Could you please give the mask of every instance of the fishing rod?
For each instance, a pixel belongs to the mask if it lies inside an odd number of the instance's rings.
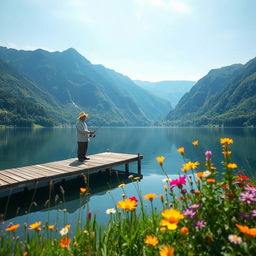
[[[91,137],[95,138],[96,137],[96,133],[95,135],[96,131],[97,131],[104,126],[102,125],[98,127],[94,130],[94,133],[89,135],[89,137]]]

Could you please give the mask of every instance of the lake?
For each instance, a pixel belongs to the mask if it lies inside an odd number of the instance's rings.
[[[184,162],[177,150],[180,146],[185,146],[185,157],[187,161],[198,161],[203,163],[205,150],[213,151],[213,161],[218,169],[222,168],[221,162],[223,158],[219,138],[228,137],[234,140],[232,147],[232,160],[238,164],[239,171],[251,177],[253,176],[256,168],[256,155],[255,151],[256,141],[256,129],[250,128],[127,128],[100,128],[97,132],[97,136],[90,141],[88,155],[108,151],[134,154],[139,153],[143,155],[142,166],[143,179],[137,183],[123,177],[117,178],[115,174],[110,179],[103,174],[92,176],[90,180],[91,195],[86,200],[79,198],[79,189],[83,184],[83,180],[76,180],[64,185],[65,191],[64,201],[60,192],[56,188],[57,200],[65,202],[58,206],[51,206],[48,211],[44,206],[47,195],[47,188],[38,192],[35,198],[36,203],[31,205],[30,214],[25,214],[30,203],[24,195],[9,205],[7,211],[2,202],[1,206],[1,213],[7,212],[5,226],[10,222],[17,223],[26,223],[30,224],[36,221],[48,222],[53,225],[57,223],[61,226],[67,223],[75,227],[77,218],[81,215],[86,218],[86,208],[97,214],[97,218],[100,223],[107,223],[109,216],[105,214],[106,209],[115,207],[114,202],[122,199],[121,195],[124,191],[116,186],[123,181],[128,183],[123,189],[128,196],[137,196],[136,188],[137,184],[142,194],[153,193],[159,194],[163,192],[163,182],[164,176],[159,165],[155,159],[158,155],[166,158],[164,164],[165,170],[171,178],[177,177]],[[0,129],[0,171],[4,169],[36,164],[76,157],[76,132],[74,128],[32,129]],[[191,143],[195,140],[199,140],[199,145],[196,149]],[[137,168],[135,164],[130,166],[130,171],[136,172]],[[159,199],[156,199],[155,205],[159,205]],[[202,163],[199,169],[204,167]]]

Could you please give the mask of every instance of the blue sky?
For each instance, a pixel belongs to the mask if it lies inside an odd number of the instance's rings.
[[[0,0],[0,45],[18,49],[35,49],[40,48],[52,51],[62,51],[68,48],[73,47],[94,64],[102,64],[106,67],[113,69],[133,79],[152,81],[171,80],[197,80],[208,73],[210,69],[217,68],[237,63],[245,63],[256,56],[256,0],[251,0]]]

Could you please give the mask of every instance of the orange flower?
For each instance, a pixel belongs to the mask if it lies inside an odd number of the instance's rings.
[[[177,149],[177,153],[178,152],[182,155],[184,155],[184,147],[181,147]]]
[[[201,194],[201,191],[200,190],[196,190],[195,189],[194,194],[197,195]]]
[[[196,148],[199,144],[199,141],[197,140],[193,141],[192,143]]]
[[[27,250],[26,252],[25,250],[22,254],[23,256],[27,256],[28,254]]]
[[[229,151],[223,151],[222,153],[225,157],[231,154],[233,152]]]
[[[159,251],[160,255],[161,256],[174,256],[174,251],[175,251],[174,247],[165,245],[161,247]]]
[[[233,140],[229,138],[221,138],[220,141],[221,144],[233,144]]]
[[[54,225],[48,225],[48,229],[51,230],[55,229],[54,228]]]
[[[203,174],[204,176],[204,172],[200,172],[196,173],[196,176],[201,179],[204,177]]]
[[[33,230],[33,229],[37,231],[41,230],[40,229],[39,227],[41,224],[40,220],[39,222],[36,222],[30,225],[29,228],[29,229]]]
[[[158,163],[162,166],[165,159],[165,157],[163,156],[158,156],[156,159]]]
[[[118,202],[118,203],[117,207],[126,211],[131,211],[136,209],[137,205],[136,201],[134,200],[132,200],[128,198],[128,199],[123,200]]]
[[[236,224],[236,226],[240,231],[241,232],[248,236],[256,237],[256,228],[249,228],[248,226],[244,225],[242,225]]]
[[[85,193],[87,190],[87,188],[85,188],[81,187],[80,189],[80,193]]]
[[[185,226],[180,229],[180,230],[183,235],[188,235],[189,233],[189,229]]]
[[[156,246],[159,242],[158,238],[154,236],[148,235],[147,235],[144,241],[145,243],[146,244],[152,246]]]
[[[215,183],[217,181],[215,179],[211,178],[210,178],[206,180],[208,184],[209,183]]]
[[[152,202],[154,198],[155,199],[157,196],[157,195],[153,193],[149,193],[149,194],[144,195],[144,199],[149,200]]]
[[[5,229],[6,231],[13,232],[20,227],[20,224],[14,224],[16,225],[13,224],[11,225]]]
[[[233,163],[229,163],[228,165],[227,163],[227,167],[230,169],[234,169],[237,168],[237,164]]]
[[[68,248],[69,245],[71,241],[71,239],[67,237],[63,237],[63,239],[62,237],[59,243],[60,247],[64,248]]]

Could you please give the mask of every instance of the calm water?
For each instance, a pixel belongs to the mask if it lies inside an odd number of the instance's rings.
[[[177,151],[178,147],[184,146],[187,160],[203,162],[204,152],[210,149],[213,153],[213,161],[217,167],[221,168],[222,155],[219,140],[222,136],[234,139],[233,152],[232,156],[241,171],[252,177],[256,168],[256,129],[231,128],[225,129],[211,128],[102,128],[97,131],[97,137],[91,139],[88,153],[92,154],[107,151],[129,153],[140,153],[145,157],[142,161],[142,170],[143,178],[139,185],[142,194],[151,193],[163,193],[162,184],[163,175],[155,158],[161,155],[166,157],[164,165],[167,173],[172,177],[178,174],[183,162],[183,160]],[[6,225],[10,222],[18,223],[40,221],[44,222],[49,220],[50,224],[57,223],[63,226],[65,216],[65,222],[74,226],[80,213],[84,216],[88,206],[92,212],[97,214],[98,220],[102,223],[107,223],[108,217],[104,210],[114,207],[113,198],[116,202],[121,199],[122,190],[116,187],[119,182],[115,175],[111,178],[101,175],[90,178],[91,195],[85,203],[79,199],[79,188],[84,185],[82,180],[75,180],[68,185],[64,183],[65,193],[65,203],[58,208],[67,208],[67,213],[65,214],[56,207],[51,207],[50,211],[45,210],[44,203],[47,198],[47,189],[41,190],[35,199],[38,205],[33,205],[29,214],[23,214],[28,207],[28,200],[24,200],[24,194],[17,201],[22,205],[12,202],[8,208]],[[0,170],[70,158],[76,156],[75,128],[62,128],[60,129],[0,129]],[[125,186],[125,191],[128,196],[137,196],[134,183],[130,183]],[[199,140],[199,147],[195,148],[191,143],[194,140]],[[134,172],[138,171],[135,164],[130,169]],[[55,192],[61,199],[61,194],[57,188]],[[3,203],[1,203],[1,212],[5,211]],[[16,213],[17,207],[20,207],[19,214]]]

